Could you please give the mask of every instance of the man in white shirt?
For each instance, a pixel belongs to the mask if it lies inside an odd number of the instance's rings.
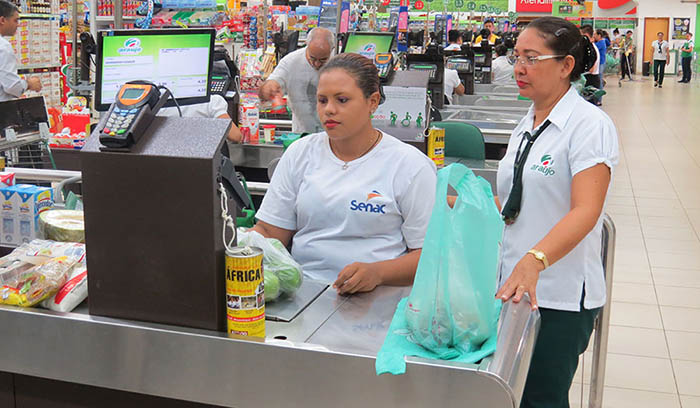
[[[664,80],[665,68],[670,62],[670,56],[669,54],[670,44],[664,40],[664,32],[658,32],[657,39],[651,44],[653,55],[653,71],[655,83],[654,86],[661,88]]]
[[[335,40],[333,34],[327,29],[318,27],[311,30],[307,37],[307,46],[283,57],[266,82],[261,86],[259,94],[262,101],[270,100],[281,97],[286,91],[292,114],[292,130],[296,133],[315,133],[323,130],[316,109],[316,94],[319,78],[319,70],[329,59],[335,47]]]
[[[447,67],[444,71],[443,85],[444,87],[444,94],[449,104],[453,104],[453,94],[461,95],[465,95],[465,88],[460,79],[457,71],[452,69],[447,69]]]
[[[514,66],[508,61],[507,52],[507,46],[500,44],[495,47],[495,51],[498,57],[492,61],[492,84],[503,85],[515,84],[514,75]]]
[[[15,5],[5,0],[0,0],[0,101],[5,101],[21,97],[25,90],[40,91],[42,87],[39,78],[35,77],[31,77],[26,80],[21,79],[17,73],[17,58],[10,43],[4,37],[10,37],[14,36],[19,25],[19,11]]]
[[[448,37],[449,45],[443,50],[448,51],[460,51],[463,40],[461,34],[458,30],[450,30],[448,33]]]

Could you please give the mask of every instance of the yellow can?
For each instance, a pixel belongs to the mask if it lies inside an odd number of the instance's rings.
[[[240,336],[265,337],[265,306],[263,268],[262,264],[263,254],[261,248],[251,247],[238,247],[226,252],[226,297],[228,334]]]
[[[441,128],[431,127],[428,131],[428,145],[427,149],[428,157],[432,159],[438,169],[444,167],[445,151],[445,130]]]

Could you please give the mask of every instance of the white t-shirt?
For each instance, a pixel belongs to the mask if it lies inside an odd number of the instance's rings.
[[[458,87],[461,83],[460,79],[456,70],[448,69],[444,69],[444,93],[448,100],[451,105],[453,102],[453,97],[454,89]]]
[[[663,60],[663,61],[667,60],[668,52],[670,48],[670,44],[665,40],[661,41],[656,40],[652,42],[652,46],[654,50],[653,59],[656,60]]]
[[[522,201],[520,215],[513,224],[505,226],[500,265],[500,285],[504,284],[521,258],[550,232],[553,227],[571,210],[571,186],[573,177],[580,172],[601,163],[606,164],[613,171],[619,160],[618,140],[615,127],[612,121],[602,110],[587,102],[571,87],[549,115],[550,125],[533,144],[524,167]],[[601,256],[602,214],[592,231],[567,255],[540,273],[537,288],[537,300],[541,307],[567,311],[579,311],[581,298],[585,284],[584,308],[589,309],[600,307],[606,302],[606,287]],[[500,162],[497,177],[498,194],[501,204],[506,205],[512,187],[514,159],[525,130],[533,133],[534,110],[532,107],[513,132],[505,156]]]
[[[492,83],[498,85],[506,85],[515,83],[513,76],[514,76],[514,69],[513,65],[509,62],[507,56],[500,56],[493,60],[492,64],[492,68],[493,78]]]
[[[27,83],[18,76],[17,71],[18,62],[11,45],[6,39],[0,36],[0,101],[5,101],[18,98],[27,90]]]
[[[314,133],[324,131],[316,109],[317,96],[316,98],[319,79],[319,72],[306,59],[306,49],[302,48],[284,56],[268,79],[276,81],[288,96],[288,102],[292,112],[292,131],[298,133]]]
[[[593,75],[599,75],[600,62],[601,58],[600,53],[597,47],[594,43],[591,43],[596,54],[596,61],[592,69],[589,73]]]
[[[443,49],[446,51],[457,51],[461,50],[461,45],[457,43],[452,43]]]
[[[183,117],[192,117],[217,118],[228,113],[228,104],[224,98],[220,95],[216,94],[215,95],[211,95],[210,102],[190,105],[181,106],[182,114]],[[162,116],[166,117],[179,116],[177,107],[171,107],[163,108],[158,111],[157,116]]]
[[[422,248],[435,197],[436,169],[431,160],[417,149],[385,133],[377,146],[364,156],[351,162],[346,170],[342,169],[344,163],[331,152],[327,134],[323,132],[305,137],[292,144],[281,158],[256,218],[274,226],[296,232],[293,238],[292,255],[309,277],[329,283],[334,282],[344,267],[355,262],[371,263],[398,258],[410,249]]]

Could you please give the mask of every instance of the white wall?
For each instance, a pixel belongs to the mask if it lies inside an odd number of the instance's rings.
[[[666,38],[674,48],[678,48],[683,41],[670,39],[673,28],[673,17],[685,17],[690,18],[690,31],[694,37],[698,34],[694,33],[695,29],[696,3],[683,3],[679,0],[637,0],[639,4],[637,16],[639,20],[639,25],[637,31],[637,48],[638,52],[637,61],[637,72],[641,74],[643,54],[642,52],[644,37],[644,19],[648,17],[655,17],[670,18],[669,23],[669,32]]]

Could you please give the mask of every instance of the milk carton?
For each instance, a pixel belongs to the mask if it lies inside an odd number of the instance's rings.
[[[18,221],[17,214],[15,210],[16,202],[15,204],[16,186],[5,186],[0,188],[0,223],[0,244],[19,245],[18,237],[15,235],[18,230]]]
[[[53,208],[53,189],[46,187],[41,187],[29,185],[18,185],[16,188],[15,202],[18,202],[18,221],[19,225],[18,238],[21,243],[29,242],[38,236],[39,226],[39,214]]]

